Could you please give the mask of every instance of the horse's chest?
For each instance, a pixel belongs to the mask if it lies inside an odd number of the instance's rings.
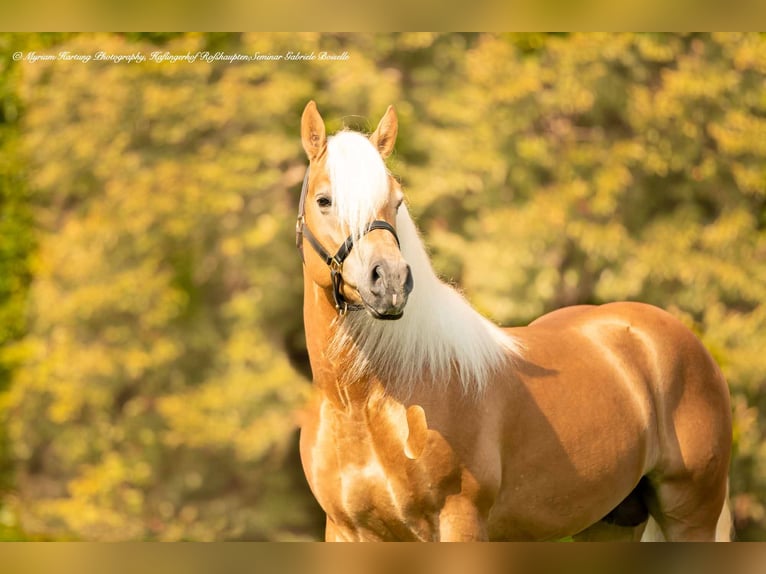
[[[406,456],[406,442],[408,434],[406,419],[360,420],[342,416],[324,416],[318,426],[311,448],[310,482],[318,501],[333,522],[342,537],[352,540],[365,539],[428,540],[437,537],[439,511],[446,495],[445,486],[458,470],[451,464],[436,464],[431,451],[425,451],[418,457]],[[439,456],[438,461],[451,460],[451,457]]]

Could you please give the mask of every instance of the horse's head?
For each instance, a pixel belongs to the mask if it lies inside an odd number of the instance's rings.
[[[365,309],[374,317],[380,319],[397,319],[401,317],[413,284],[410,268],[402,256],[396,231],[396,214],[403,197],[399,183],[388,173],[383,160],[392,152],[397,132],[397,118],[393,107],[389,107],[374,133],[368,138],[356,132],[343,131],[327,139],[324,122],[312,100],[303,111],[301,129],[302,143],[310,162],[302,193],[298,222],[298,245],[303,254],[306,273],[314,283],[333,294],[336,306],[341,314],[350,309]]]

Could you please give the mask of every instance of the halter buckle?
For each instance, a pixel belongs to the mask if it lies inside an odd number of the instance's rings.
[[[343,262],[333,257],[330,261],[329,266],[331,271],[335,273],[336,273],[339,277],[342,272],[342,270]]]
[[[330,264],[330,272],[333,291],[333,297],[336,309],[342,318],[348,311],[348,304],[343,296],[341,292],[341,288],[342,274],[341,275],[342,264],[333,258]]]

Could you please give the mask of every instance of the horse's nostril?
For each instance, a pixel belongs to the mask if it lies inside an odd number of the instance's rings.
[[[411,267],[407,264],[407,274],[404,285],[404,290],[405,294],[409,294],[411,292],[414,285],[414,282],[412,274]]]
[[[371,276],[371,281],[374,286],[381,281],[383,277],[382,269],[380,265],[376,265],[372,267]]]

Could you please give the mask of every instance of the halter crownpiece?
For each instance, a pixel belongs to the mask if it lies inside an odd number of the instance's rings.
[[[311,231],[305,221],[305,202],[307,194],[310,168],[307,168],[303,181],[296,224],[296,246],[305,265],[305,259],[303,249],[303,238],[309,241],[314,250],[330,269],[334,300],[336,309],[342,317],[348,310],[364,310],[364,305],[349,303],[342,294],[342,271],[343,263],[350,253],[354,245],[353,235],[349,235],[336,251],[335,255],[331,255],[321,244]],[[388,222],[381,220],[374,220],[364,228],[362,236],[376,229],[386,230],[391,233],[400,248],[400,243],[395,229]]]

